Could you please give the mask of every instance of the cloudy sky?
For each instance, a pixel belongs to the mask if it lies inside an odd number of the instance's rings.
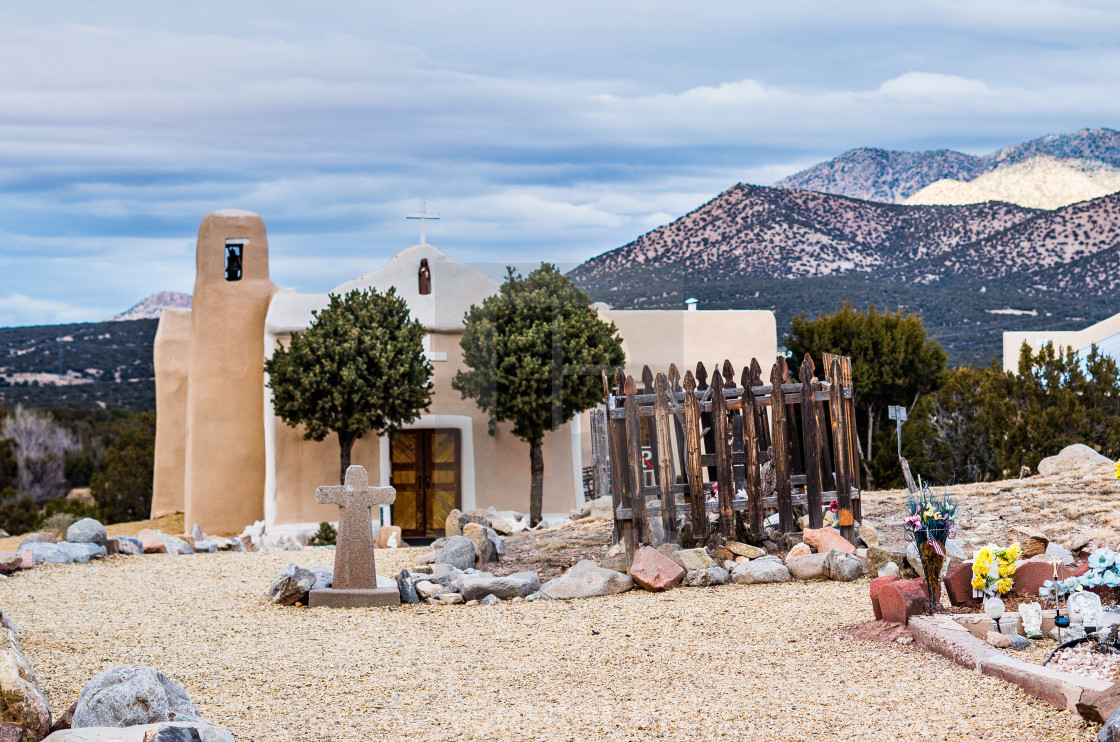
[[[403,218],[423,200],[443,218],[429,227],[429,241],[458,258],[481,264],[550,260],[569,267],[686,213],[738,181],[765,184],[855,146],[915,149],[948,147],[979,154],[1042,135],[1120,123],[1120,3],[1102,1],[752,2],[573,1],[547,4],[505,1],[411,3],[246,1],[171,3],[85,1],[0,4],[0,325],[96,321],[160,290],[191,291],[194,240],[201,217],[220,207],[260,212],[268,225],[273,278],[279,285],[320,292],[373,268],[418,237],[415,224]]]

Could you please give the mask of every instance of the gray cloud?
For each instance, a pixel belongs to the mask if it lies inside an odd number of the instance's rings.
[[[229,5],[203,2],[172,8],[129,1],[103,6],[64,2],[0,12],[0,314],[0,324],[98,319],[160,289],[190,290],[192,240],[203,214],[228,206],[255,209],[268,222],[276,281],[319,291],[373,267],[417,236],[403,216],[423,197],[444,218],[429,229],[430,240],[463,259],[497,264],[530,256],[571,263],[619,245],[696,207],[736,181],[766,183],[853,146],[953,147],[979,153],[1049,132],[1117,125],[1120,11],[1105,3],[998,2],[744,4],[660,2],[570,3],[545,7],[508,2],[375,6],[354,2],[332,3],[328,9],[282,2]]]

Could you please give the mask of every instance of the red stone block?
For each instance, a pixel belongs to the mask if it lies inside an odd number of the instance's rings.
[[[921,615],[926,612],[928,605],[924,582],[917,580],[900,580],[884,586],[879,596],[879,603],[884,621],[906,625],[911,616]]]
[[[943,579],[945,591],[952,606],[977,606],[982,604],[982,599],[973,597],[971,582],[973,575],[973,562],[969,561],[958,565],[950,569]]]
[[[1013,578],[1012,592],[1031,597],[1038,597],[1038,591],[1047,580],[1054,579],[1053,566],[1049,563],[1041,561],[1019,563]],[[1088,569],[1088,564],[1071,567],[1058,567],[1058,579],[1063,580],[1073,576],[1082,576]]]
[[[879,599],[882,591],[886,586],[894,582],[899,581],[899,577],[891,574],[890,576],[878,577],[871,580],[870,587],[870,596],[876,621],[877,620],[883,620]]]

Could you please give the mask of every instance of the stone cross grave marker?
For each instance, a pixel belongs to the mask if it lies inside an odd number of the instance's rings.
[[[323,504],[336,504],[340,508],[333,583],[332,588],[312,590],[310,606],[327,605],[333,607],[355,607],[361,605],[400,604],[397,589],[377,588],[371,513],[371,508],[394,503],[397,491],[391,487],[374,487],[369,485],[367,471],[360,465],[350,465],[346,472],[343,485],[317,487],[316,501]]]

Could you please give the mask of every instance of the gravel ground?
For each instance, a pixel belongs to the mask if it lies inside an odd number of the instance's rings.
[[[86,565],[36,568],[0,583],[0,605],[10,612],[56,714],[68,707],[91,676],[116,664],[149,664],[181,682],[204,714],[244,739],[265,740],[802,740],[991,740],[1091,740],[1095,730],[1012,687],[915,648],[853,640],[839,628],[871,619],[866,582],[727,586],[566,602],[507,603],[492,607],[414,607],[342,611],[275,607],[263,595],[269,583],[288,560],[306,566],[331,563],[331,552],[116,557]],[[386,575],[407,565],[421,550],[378,551],[378,564]]]

